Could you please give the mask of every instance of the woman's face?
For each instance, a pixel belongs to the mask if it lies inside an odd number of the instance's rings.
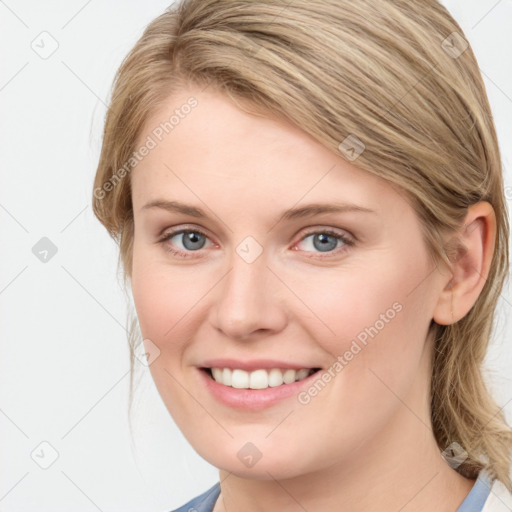
[[[246,114],[211,87],[202,92],[194,87],[173,95],[147,123],[137,145],[151,148],[131,174],[135,229],[133,250],[132,291],[154,381],[170,414],[196,451],[213,465],[242,476],[265,479],[292,477],[359,460],[415,438],[413,432],[427,433],[430,344],[425,339],[444,280],[429,257],[415,212],[401,195],[383,181],[357,168],[341,155],[333,153],[288,122]],[[161,129],[174,113],[174,120]]]

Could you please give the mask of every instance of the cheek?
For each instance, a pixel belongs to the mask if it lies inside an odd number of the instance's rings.
[[[415,303],[419,294],[410,293],[414,286],[426,276],[418,261],[414,266],[398,259],[396,255],[388,254],[386,259],[371,258],[339,269],[328,269],[324,272],[315,272],[314,279],[294,279],[294,292],[310,308],[311,330],[315,329],[317,337],[320,333],[325,340],[332,339],[333,350],[344,341],[359,337],[364,340],[368,328],[375,326],[381,336],[390,325],[401,323],[404,315],[398,314],[400,310],[406,309],[417,314],[418,310]]]
[[[323,349],[335,358],[326,372],[297,398],[301,405],[297,417],[314,418],[323,423],[329,424],[334,436],[338,436],[324,456],[326,460],[338,457],[341,453],[331,447],[335,445],[344,453],[365,439],[371,439],[382,430],[402,405],[402,400],[407,402],[414,396],[415,409],[417,393],[410,391],[418,384],[421,393],[424,375],[422,368],[424,342],[429,323],[428,314],[429,305],[421,290],[410,291],[426,276],[419,265],[420,260],[416,260],[416,268],[409,268],[405,262],[395,266],[390,264],[386,271],[372,272],[370,266],[358,269],[352,268],[350,272],[336,280],[326,277],[315,281],[314,293],[306,295],[310,307],[330,329],[321,325],[314,316],[310,322],[309,333]]]
[[[159,349],[159,354],[150,364],[149,369],[157,389],[170,413],[181,428],[188,427],[190,419],[196,417],[200,411],[195,410],[193,402],[180,384],[184,361],[183,356],[189,341],[193,336],[197,324],[195,320],[199,312],[200,299],[206,292],[208,288],[205,283],[199,290],[197,285],[191,286],[193,279],[192,271],[185,269],[173,270],[162,261],[161,257],[134,247],[131,287],[142,338],[150,340]]]
[[[176,304],[172,293],[169,293],[169,289],[165,280],[159,279],[157,274],[151,270],[151,265],[139,265],[134,261],[132,276],[132,293],[138,318],[141,331],[143,338],[148,338],[160,346],[161,342],[162,334],[172,327],[174,318],[171,312],[176,311]]]
[[[190,326],[189,318],[197,313],[201,297],[207,292],[208,284],[203,279],[199,282],[195,279],[193,266],[184,266],[180,268],[174,268],[166,264],[165,260],[166,256],[162,248],[162,252],[141,248],[135,242],[134,247],[131,287],[141,331],[144,338],[148,338],[155,342],[161,349],[165,343],[165,350],[177,350],[180,344],[174,341],[186,339],[188,334],[182,330]]]
[[[296,295],[303,297],[313,314],[303,324],[311,337],[340,363],[331,369],[336,376],[333,380],[334,387],[350,401],[366,392],[367,403],[377,404],[385,393],[389,394],[377,376],[398,392],[405,391],[413,378],[421,358],[433,307],[425,278],[428,274],[428,261],[423,253],[413,254],[409,252],[406,257],[398,254],[379,255],[379,260],[371,261],[367,260],[364,265],[353,265],[338,272],[329,271],[316,276],[314,283],[297,281]]]

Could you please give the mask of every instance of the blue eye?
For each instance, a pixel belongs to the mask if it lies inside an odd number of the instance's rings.
[[[315,251],[324,253],[331,252],[339,248],[343,249],[354,244],[353,242],[345,236],[337,232],[326,230],[328,231],[319,231],[311,233],[302,238],[300,242],[305,244],[306,248],[301,250],[316,252]]]
[[[159,242],[163,243],[166,250],[174,254],[178,254],[182,256],[188,256],[187,252],[193,252],[201,249],[206,245],[207,236],[199,230],[180,230],[172,232],[166,234]],[[174,250],[173,246],[178,246],[178,248]],[[172,240],[176,238],[176,242]],[[167,241],[171,242],[168,245]],[[178,244],[181,243],[182,247]]]

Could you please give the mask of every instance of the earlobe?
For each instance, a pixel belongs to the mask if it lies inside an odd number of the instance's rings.
[[[494,211],[489,202],[482,201],[469,207],[467,215],[461,228],[456,235],[457,247],[455,251],[450,272],[445,285],[439,295],[438,302],[434,311],[433,321],[441,325],[448,325],[456,322],[466,315],[477,300],[485,284],[489,271],[494,251],[496,232],[496,220]]]

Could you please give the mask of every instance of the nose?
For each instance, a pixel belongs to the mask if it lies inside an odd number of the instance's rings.
[[[281,331],[287,324],[287,314],[284,301],[285,295],[282,284],[272,271],[267,267],[267,261],[262,255],[255,261],[249,263],[234,252],[229,271],[217,286],[210,317],[211,323],[226,336],[236,340],[247,341],[256,337],[271,335]]]

